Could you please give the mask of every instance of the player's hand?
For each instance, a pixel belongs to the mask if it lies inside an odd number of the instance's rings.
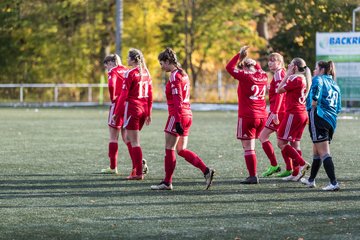
[[[176,132],[180,135],[183,135],[184,131],[182,127],[180,122],[176,122],[175,125]]]
[[[240,49],[239,54],[240,52],[240,58],[243,59],[248,56],[246,55],[248,54],[247,51],[249,48],[248,46],[244,46]]]
[[[275,113],[277,114],[273,113],[273,122],[277,125],[280,123],[279,118],[277,113]]]
[[[287,74],[289,76],[295,73],[295,69],[294,66],[295,68],[294,64],[290,63],[288,66],[286,75]]]
[[[116,122],[117,118],[117,115],[115,114],[112,115],[112,120]]]
[[[145,123],[147,126],[150,125],[151,121],[151,116],[147,116],[145,120]]]

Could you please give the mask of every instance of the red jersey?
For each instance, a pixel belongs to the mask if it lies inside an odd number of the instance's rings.
[[[275,71],[273,78],[270,84],[269,95],[270,108],[270,112],[274,113],[285,112],[286,93],[279,94],[275,92],[284,77],[286,73],[285,74],[285,69],[282,68]]]
[[[173,115],[175,118],[175,122],[180,122],[181,116],[192,116],[191,108],[190,103],[190,82],[188,76],[185,72],[181,73],[182,70],[176,69],[170,73],[169,81],[166,84],[166,90],[165,90],[168,108],[169,115]]]
[[[125,74],[124,84],[123,82],[121,97],[118,99],[119,103],[115,110],[115,113],[123,115],[124,111],[125,101],[127,101],[130,106],[141,106],[146,109],[147,107],[148,115],[151,115],[152,105],[152,81],[148,69],[143,69],[141,77],[140,75],[138,66],[134,68],[129,70]]]
[[[108,87],[110,99],[111,102],[114,103],[120,95],[122,91],[122,87],[124,79],[124,75],[127,70],[128,69],[124,66],[120,65],[117,66],[112,68],[108,71]]]
[[[238,91],[237,89],[238,97],[238,117],[259,118],[267,118],[265,95],[267,86],[267,75],[261,68],[257,63],[255,67],[256,72],[252,72],[241,69],[237,69],[236,65],[239,59],[239,54],[235,55],[227,65],[226,69],[235,79],[239,80]]]
[[[306,91],[306,80],[304,76],[302,75],[295,74],[290,76],[289,77],[285,85],[284,84],[284,88],[286,91],[286,112],[291,113],[307,112],[306,111],[305,103],[306,99],[305,95]]]

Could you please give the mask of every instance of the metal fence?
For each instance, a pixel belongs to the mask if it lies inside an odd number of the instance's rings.
[[[101,105],[110,101],[107,92],[107,84],[0,84],[0,105],[12,105],[10,104],[24,105],[32,103],[59,106],[67,104],[78,105]],[[236,85],[232,84],[222,85],[214,84],[212,85],[197,85],[192,97],[192,100],[198,102],[225,103],[232,103],[237,101]],[[157,85],[153,86],[153,93],[154,101],[165,101],[166,97],[164,93],[165,87],[162,83]]]

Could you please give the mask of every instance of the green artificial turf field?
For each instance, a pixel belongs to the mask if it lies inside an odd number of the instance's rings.
[[[152,191],[149,186],[160,182],[163,177],[164,134],[163,130],[167,116],[166,111],[154,111],[152,125],[143,129],[141,139],[144,157],[148,160],[149,172],[144,181],[126,181],[125,177],[130,173],[131,163],[124,143],[119,146],[119,176],[99,174],[100,169],[108,166],[107,152],[108,134],[106,108],[51,109],[1,108],[0,116],[0,239],[306,239],[360,239],[360,159],[359,155],[360,127],[359,115],[351,115],[351,119],[340,119],[331,147],[337,176],[342,188],[339,192],[322,192],[320,188],[329,182],[322,167],[317,178],[317,188],[309,189],[298,183],[288,183],[274,177],[260,179],[260,184],[244,186],[238,183],[247,176],[241,144],[235,137],[237,112],[194,112],[194,119],[188,148],[195,151],[209,165],[218,171],[213,185],[208,191],[204,191],[204,179],[200,171],[178,156],[172,191]],[[312,146],[307,128],[303,136],[302,146],[303,156],[311,163]],[[257,140],[258,173],[265,171],[269,163]],[[284,166],[279,150],[275,149],[279,162]],[[276,147],[274,136],[270,138]]]

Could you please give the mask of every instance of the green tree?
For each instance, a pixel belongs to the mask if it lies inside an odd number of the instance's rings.
[[[196,86],[198,80],[205,83],[207,74],[215,76],[218,69],[224,68],[224,64],[229,58],[233,54],[244,44],[248,44],[256,49],[265,47],[265,42],[263,38],[259,37],[256,31],[256,9],[260,6],[258,1],[209,0],[185,0],[181,1],[172,1],[169,10],[172,14],[172,21],[168,24],[161,24],[162,34],[162,43],[163,47],[169,46],[173,48],[178,52],[180,59],[184,59],[182,63],[185,70],[188,71],[191,77],[193,86]]]
[[[352,24],[351,26],[352,11],[356,6],[355,1],[349,0],[320,0],[302,1],[290,0],[284,1],[264,0],[262,4],[274,4],[275,10],[273,13],[274,23],[276,22],[278,30],[270,40],[270,50],[282,52],[288,62],[295,57],[301,57],[306,61],[308,66],[313,67],[315,64],[315,42],[316,32],[346,32],[351,31]]]

